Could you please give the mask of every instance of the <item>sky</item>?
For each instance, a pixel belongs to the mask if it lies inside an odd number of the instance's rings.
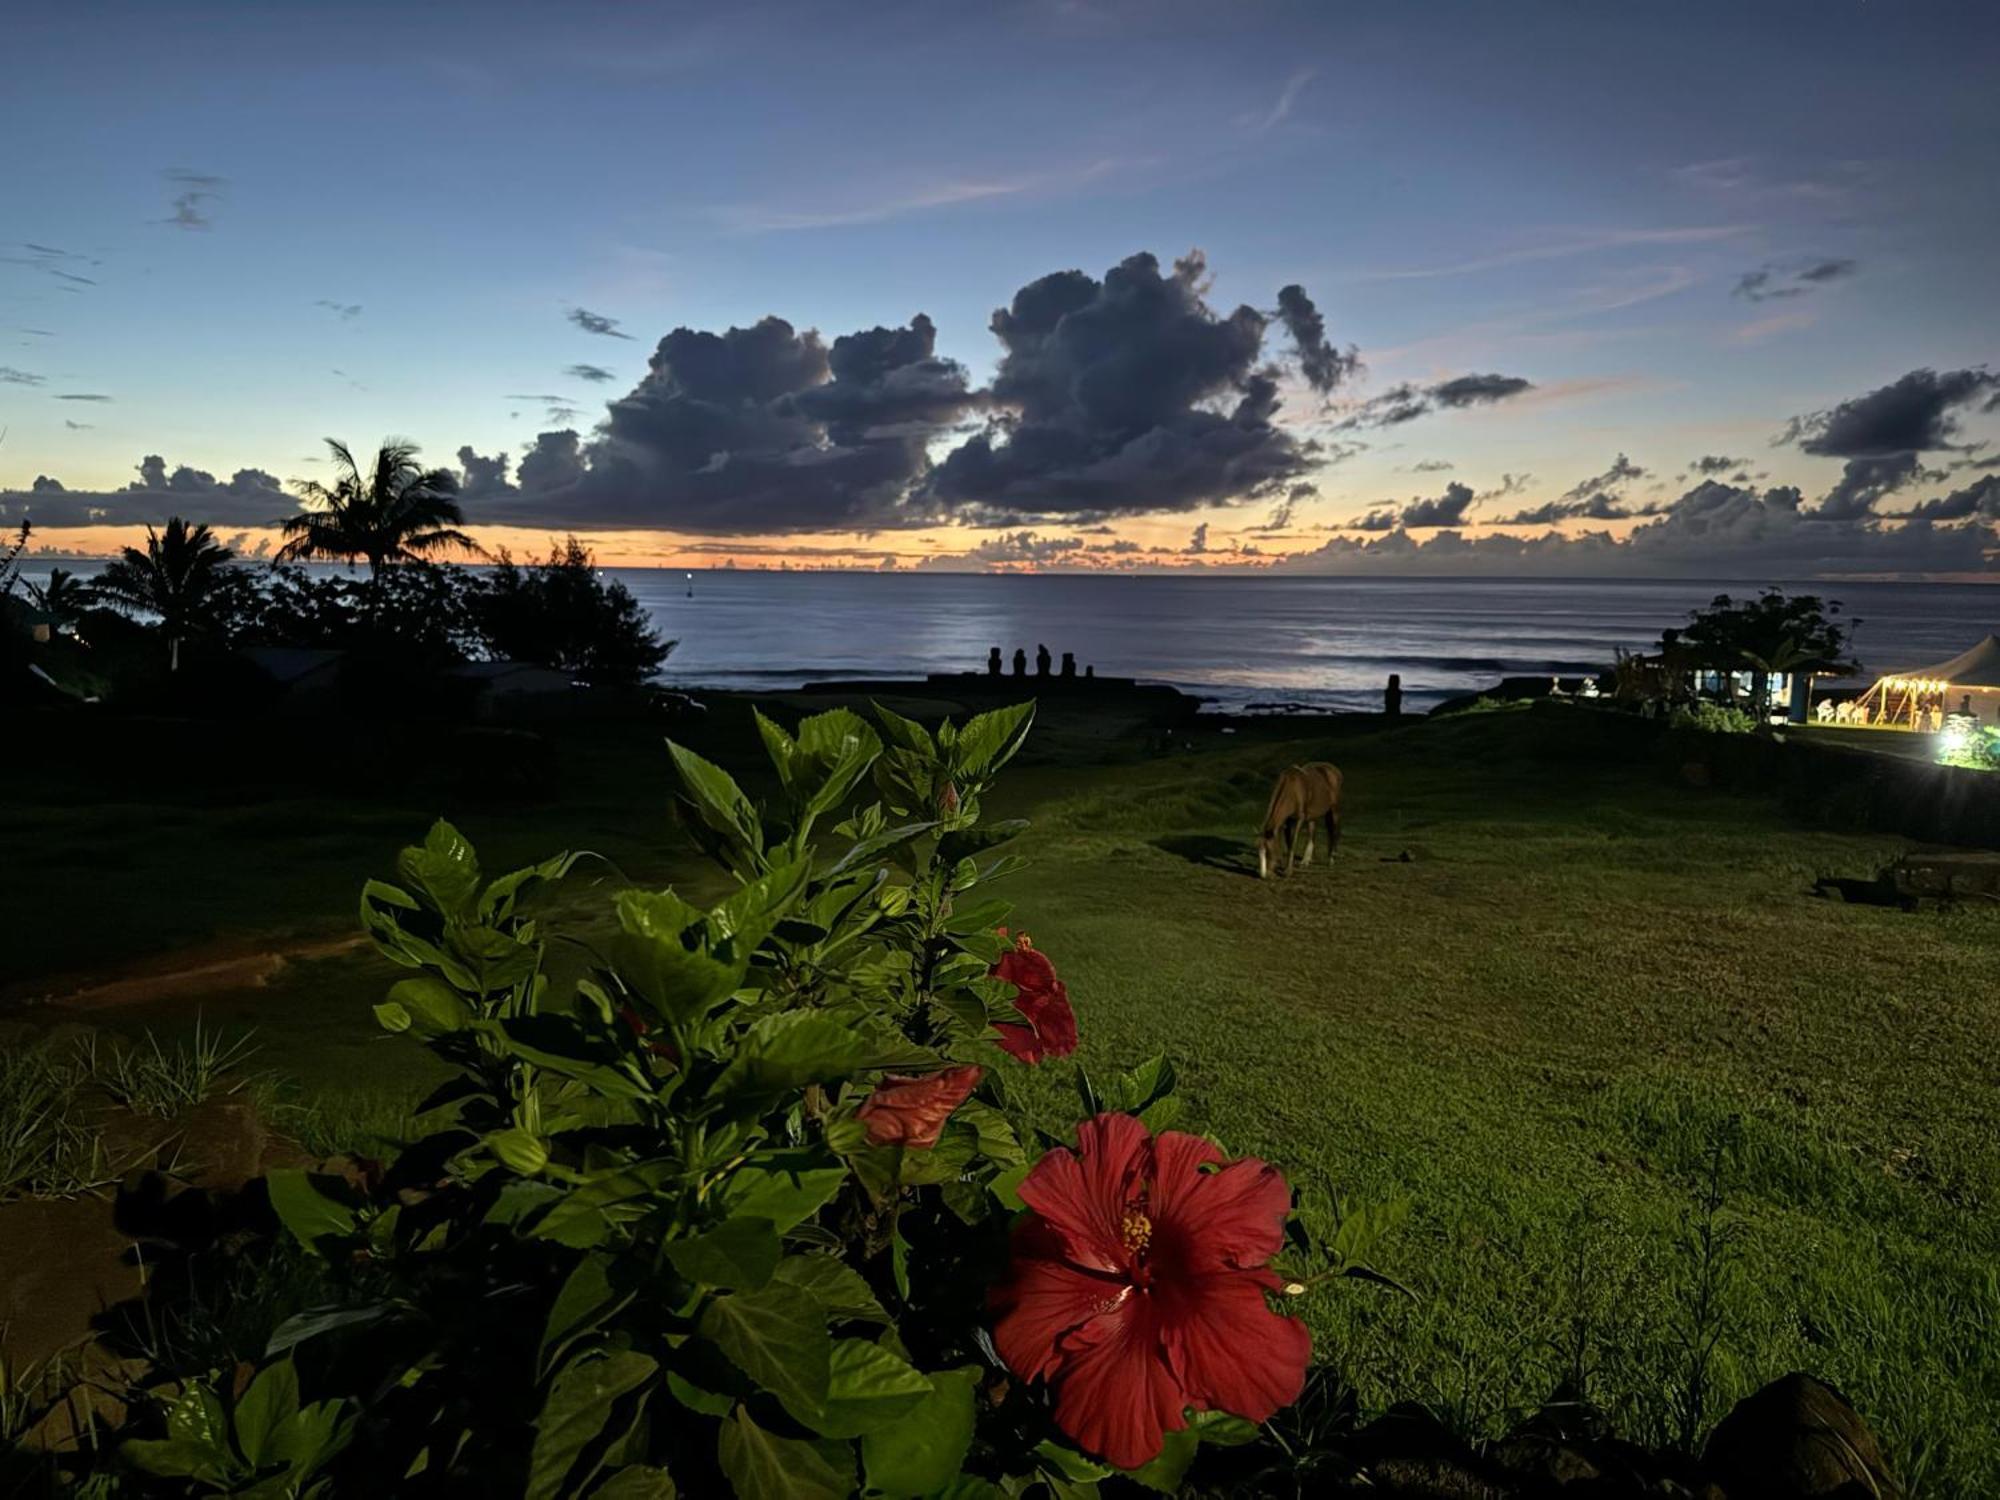
[[[10,12],[0,204],[0,522],[33,521],[42,548],[85,555],[122,545],[174,512],[267,551],[296,481],[329,477],[324,441],[408,437],[460,480],[468,526],[484,544],[532,552],[573,531],[613,564],[1739,576],[1974,576],[1990,571],[2000,484],[2000,9],[1980,0],[1680,0],[1197,4],[1062,0],[983,5],[104,5],[85,2]]]

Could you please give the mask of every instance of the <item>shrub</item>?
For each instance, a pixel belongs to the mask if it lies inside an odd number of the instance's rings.
[[[1669,719],[1669,727],[1693,729],[1712,733],[1747,734],[1755,729],[1756,721],[1750,713],[1735,707],[1704,700],[1688,705],[1676,706]]]
[[[542,562],[519,567],[503,550],[492,573],[473,596],[473,614],[488,652],[497,659],[532,661],[567,673],[577,680],[596,686],[634,686],[649,679],[666,659],[674,643],[659,640],[640,605],[621,582],[603,580],[588,549],[572,535]]]
[[[274,1171],[269,1198],[293,1237],[326,1259],[330,1298],[272,1336],[265,1369],[234,1403],[196,1380],[169,1418],[229,1451],[131,1445],[129,1459],[154,1474],[186,1475],[205,1462],[237,1479],[254,1439],[285,1486],[342,1493],[791,1496],[1086,1493],[1118,1465],[1171,1490],[1198,1458],[1255,1473],[1302,1461],[1253,1427],[1301,1392],[1309,1343],[1290,1307],[1333,1278],[1352,1274],[1393,1213],[1340,1214],[1323,1194],[1294,1196],[1276,1170],[1177,1131],[1174,1070],[1162,1057],[1114,1077],[1075,1072],[1084,1117],[1071,1144],[1032,1127],[1012,1091],[1076,1046],[1076,1015],[1053,960],[1002,927],[1010,909],[988,889],[1024,862],[996,852],[1023,824],[981,825],[981,800],[1030,727],[1025,706],[931,729],[882,711],[879,732],[845,709],[810,717],[793,733],[758,717],[780,791],[760,809],[719,766],[671,745],[685,827],[729,876],[722,899],[702,905],[671,889],[617,891],[608,922],[581,927],[589,971],[560,981],[547,962],[548,931],[521,904],[579,864],[572,854],[489,879],[465,839],[443,822],[362,895],[364,923],[381,952],[408,972],[375,1009],[384,1029],[432,1052],[452,1073],[422,1107],[428,1129],[376,1184]]]

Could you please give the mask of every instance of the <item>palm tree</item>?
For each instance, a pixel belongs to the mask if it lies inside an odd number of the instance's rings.
[[[169,645],[170,672],[178,670],[182,640],[212,622],[212,611],[230,580],[234,552],[215,541],[208,525],[191,525],[178,515],[167,520],[164,534],[156,534],[149,525],[146,550],[128,547],[93,580],[92,591],[122,608],[140,610],[158,616]]]
[[[372,579],[378,579],[385,564],[422,560],[431,554],[457,547],[476,554],[481,550],[459,527],[463,524],[455,476],[447,469],[424,470],[416,461],[418,446],[401,439],[385,439],[366,475],[344,442],[326,439],[337,469],[331,488],[311,480],[295,485],[308,508],[281,523],[288,539],[277,555],[282,561],[320,558],[365,559]]]
[[[42,585],[28,585],[28,591],[38,608],[50,617],[53,624],[59,627],[75,624],[88,604],[88,588],[72,571],[57,567],[52,569],[47,582]]]

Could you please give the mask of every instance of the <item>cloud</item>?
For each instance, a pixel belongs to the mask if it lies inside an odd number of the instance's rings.
[[[1504,401],[1536,389],[1526,378],[1496,374],[1467,374],[1421,388],[1409,383],[1401,383],[1362,403],[1340,424],[1343,429],[1389,427],[1413,421],[1441,408],[1459,409]]]
[[[1985,524],[1934,525],[1928,518],[1890,524],[1882,520],[1815,521],[1802,507],[1799,492],[1789,487],[1757,491],[1705,480],[1621,539],[1602,531],[1522,537],[1503,533],[1444,530],[1421,542],[1400,526],[1370,539],[1336,535],[1316,551],[1274,563],[1278,571],[1331,574],[1431,574],[1509,576],[1591,576],[1804,578],[1847,575],[1911,575],[1988,572],[1996,534]]]
[[[1733,295],[1754,302],[1798,297],[1834,281],[1847,278],[1856,271],[1858,263],[1851,259],[1825,258],[1816,260],[1785,262],[1770,262],[1741,276],[1733,289]]]
[[[619,330],[619,320],[609,318],[581,307],[572,307],[565,313],[570,322],[587,333],[629,340],[633,336]]]
[[[601,366],[585,363],[579,363],[566,367],[564,373],[570,377],[594,383],[603,383],[616,379],[614,372]]]
[[[1468,524],[1468,512],[1478,499],[1469,485],[1455,481],[1448,484],[1443,494],[1433,498],[1415,498],[1400,508],[1391,507],[1372,511],[1355,524],[1355,529],[1384,532],[1397,530],[1445,528],[1456,528]]]
[[[1252,135],[1264,135],[1289,118],[1299,95],[1304,88],[1317,74],[1317,68],[1304,68],[1296,71],[1289,76],[1271,106],[1261,114],[1244,117],[1240,122]]]
[[[1978,401],[1986,412],[2000,408],[2000,378],[1980,366],[1941,373],[1928,368],[1913,370],[1893,382],[1828,409],[1793,417],[1773,444],[1794,444],[1804,453],[1847,460],[1842,475],[1817,512],[1826,520],[1850,519],[1869,514],[1881,497],[1931,473],[1920,464],[1923,452],[1957,449],[1960,411]]]
[[[170,217],[160,222],[185,230],[205,231],[212,226],[212,219],[203,205],[217,200],[226,186],[226,180],[218,176],[181,169],[172,169],[161,174],[167,181],[181,190],[173,196]]]
[[[327,310],[342,321],[350,321],[359,317],[364,310],[361,304],[344,304],[337,301],[322,298],[315,301],[314,306]]]
[[[135,467],[138,478],[121,489],[105,492],[70,491],[48,476],[39,477],[29,492],[0,492],[0,517],[12,521],[26,515],[39,526],[66,527],[98,524],[158,523],[173,513],[217,525],[268,527],[297,509],[276,477],[259,469],[240,469],[228,480],[219,481],[213,474],[184,465],[170,466],[157,454],[145,456]]]
[[[472,502],[498,495],[510,494],[514,492],[508,481],[509,458],[503,453],[490,458],[480,456],[469,444],[456,450],[462,474],[458,493],[462,501]]]
[[[1720,455],[1703,455],[1694,460],[1689,466],[1692,472],[1704,476],[1712,476],[1742,469],[1747,466],[1749,460]]]
[[[1190,555],[1205,554],[1208,550],[1209,524],[1205,522],[1197,525],[1193,530],[1183,551]]]
[[[1420,473],[1441,472],[1452,471],[1455,467],[1454,462],[1447,460],[1423,460],[1411,466],[1411,471]]]
[[[1628,247],[1712,242],[1746,233],[1748,225],[1716,225],[1642,230],[1596,230],[1560,234],[1539,245],[1528,246],[1436,267],[1395,269],[1364,273],[1359,279],[1374,280],[1425,279],[1463,275],[1521,263],[1563,258]]]
[[[929,470],[929,444],[976,403],[961,365],[935,355],[935,328],[921,313],[905,327],[862,330],[825,344],[818,333],[773,317],[719,334],[680,327],[660,341],[638,386],[612,403],[595,439],[584,445],[573,432],[544,435],[519,467],[513,513],[486,517],[582,526],[649,526],[716,534],[814,530],[875,530],[933,519],[935,508],[912,501],[912,491]]]
[[[1303,482],[1293,485],[1275,505],[1264,523],[1255,529],[1267,533],[1285,531],[1293,524],[1295,513],[1298,506],[1318,496],[1318,487],[1312,484]]]
[[[1933,521],[1953,521],[1977,517],[1986,521],[2000,520],[2000,475],[1988,475],[1955,492],[1920,503],[1904,514],[1911,518]]]
[[[67,430],[74,431],[81,431],[94,430],[94,424],[76,422],[65,418],[64,425]]]
[[[996,177],[959,177],[862,202],[851,191],[837,207],[800,209],[790,204],[780,209],[760,204],[735,204],[718,209],[718,216],[730,229],[743,233],[797,232],[877,223],[919,212],[1033,193],[1074,189],[1136,163],[1116,158],[1105,158],[1055,170]]]
[[[1326,340],[1324,319],[1302,287],[1293,283],[1279,290],[1277,315],[1294,342],[1302,375],[1313,389],[1323,395],[1329,394],[1343,381],[1356,375],[1361,367],[1357,349],[1351,344],[1344,353]]]
[[[1305,473],[1317,450],[1277,425],[1278,384],[1262,357],[1267,318],[1247,305],[1221,316],[1204,301],[1205,260],[1193,251],[1166,273],[1149,253],[1132,255],[1098,280],[1077,269],[1055,273],[1023,287],[991,322],[1005,349],[987,396],[996,413],[985,427],[948,455],[929,478],[922,494],[941,510],[975,521],[1058,517],[1077,521],[1271,498]]]
[[[1018,569],[1042,566],[1057,562],[1086,549],[1083,539],[1075,536],[1045,537],[1031,530],[1022,529],[987,539],[963,552],[940,554],[926,558],[916,565],[918,569],[929,571],[962,571],[972,568]]]
[[[54,399],[73,402],[100,403],[109,403],[114,400],[110,395],[98,393],[64,393],[55,395]]]
[[[1632,481],[1645,477],[1648,471],[1634,463],[1621,451],[1607,470],[1583,480],[1564,495],[1563,500],[1576,501],[1602,496],[1615,500],[1619,498],[1622,487]]]
[[[38,386],[45,383],[44,376],[0,365],[0,384],[9,384],[25,386]]]
[[[32,242],[17,242],[14,248],[26,254],[0,253],[0,263],[28,266],[66,284],[57,289],[74,292],[78,286],[96,286],[99,282],[74,268],[83,266],[96,267],[102,263],[97,259],[56,247]],[[44,330],[22,329],[21,331],[46,336],[54,336]]]

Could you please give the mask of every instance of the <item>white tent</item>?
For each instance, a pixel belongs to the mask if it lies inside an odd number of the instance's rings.
[[[1869,704],[1876,723],[1922,726],[1933,709],[1941,714],[1956,709],[1963,698],[1977,695],[1982,707],[2000,707],[2000,669],[2000,636],[1989,633],[1983,640],[1953,658],[1928,665],[1898,669],[1880,676],[1861,700]]]

